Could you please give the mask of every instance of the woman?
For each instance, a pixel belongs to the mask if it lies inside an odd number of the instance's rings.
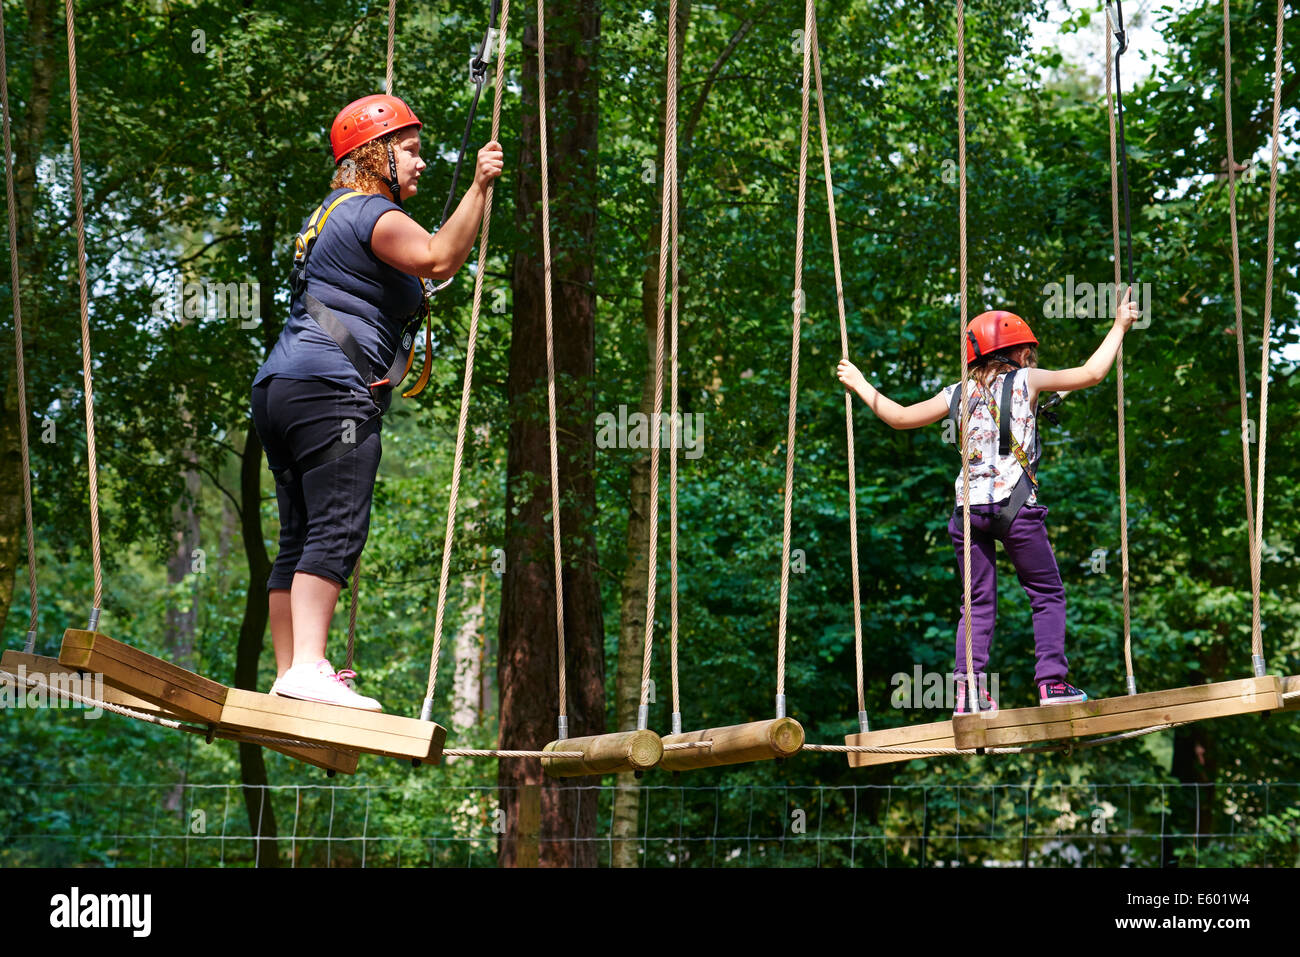
[[[420,157],[420,121],[400,98],[375,94],[352,102],[336,116],[330,135],[336,167],[330,193],[299,237],[289,322],[254,380],[252,396],[253,419],[275,478],[281,526],[280,549],[268,582],[270,622],[278,672],[272,694],[375,711],[383,710],[376,700],[356,694],[346,681],[354,672],[335,673],[325,656],[327,634],[339,593],[364,547],[380,454],[380,419],[407,364],[412,327],[425,310],[422,279],[448,279],[470,254],[482,217],[488,184],[503,172],[501,145],[492,141],[479,150],[474,181],[445,225],[432,236],[403,211],[401,203],[416,194],[425,163]]]

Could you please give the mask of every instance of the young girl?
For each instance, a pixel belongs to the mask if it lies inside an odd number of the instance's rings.
[[[1126,333],[1139,314],[1128,291],[1118,308],[1115,323],[1097,350],[1083,366],[1057,371],[1037,368],[1037,340],[1024,319],[1005,311],[985,312],[968,324],[967,349],[970,383],[968,453],[970,461],[971,581],[971,618],[972,662],[981,690],[975,710],[997,709],[983,685],[995,625],[997,600],[995,542],[1001,540],[1032,606],[1037,661],[1035,677],[1042,706],[1086,701],[1087,694],[1066,681],[1069,665],[1065,653],[1065,591],[1044,524],[1048,509],[1039,503],[1037,469],[1041,448],[1037,427],[1038,399],[1041,393],[1074,391],[1099,384],[1107,376]],[[904,407],[886,397],[867,382],[855,364],[842,359],[836,373],[843,384],[857,394],[879,418],[895,429],[918,428],[957,415],[960,427],[959,383],[922,402]],[[959,576],[963,571],[963,482],[960,469],[956,481],[956,507],[947,527],[956,551]],[[965,622],[959,613],[956,641],[957,713],[965,713]]]

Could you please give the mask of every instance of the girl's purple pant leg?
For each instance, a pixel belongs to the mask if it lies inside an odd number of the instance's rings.
[[[1045,527],[1046,506],[1024,506],[1012,525],[1002,544],[1031,603],[1037,660],[1035,682],[1063,680],[1069,671],[1065,650],[1065,593],[1059,570]],[[985,675],[995,626],[997,610],[996,542],[989,530],[994,506],[979,505],[971,507],[971,578],[972,586],[971,629],[974,673]],[[949,532],[956,551],[959,581],[963,573],[963,534],[961,512],[958,508],[949,523]],[[965,630],[959,606],[955,650],[956,672],[964,675],[966,661]]]

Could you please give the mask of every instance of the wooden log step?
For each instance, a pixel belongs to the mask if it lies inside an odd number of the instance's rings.
[[[335,746],[340,749],[432,763],[440,763],[447,730],[436,723],[405,717],[263,694],[232,688],[228,689],[220,720],[223,729],[233,729],[267,735],[293,738]]]
[[[1164,724],[1283,709],[1281,678],[1266,676],[1084,702],[1078,704],[1006,709],[993,713],[963,715],[953,718],[954,737],[959,748],[1001,747],[1116,733]]]
[[[661,743],[666,747],[658,766],[671,772],[793,757],[800,751],[804,742],[804,730],[799,722],[792,718],[784,717],[736,725],[664,736]],[[708,742],[710,747],[696,747],[678,750],[667,750],[668,744]]]
[[[101,633],[69,628],[65,633],[59,657],[59,663],[73,668],[103,675],[105,683],[186,719],[206,723],[219,722],[227,690],[225,686],[188,671]]]
[[[845,745],[885,748],[892,746],[919,749],[948,749],[957,747],[954,736],[952,719],[939,722],[908,725],[899,727],[845,735]],[[853,768],[922,759],[928,755],[855,752],[847,753],[849,766]]]
[[[631,731],[553,741],[545,746],[544,751],[583,752],[582,758],[546,757],[541,758],[545,772],[556,777],[578,776],[648,770],[658,764],[663,756],[662,740],[655,732],[647,730]]]
[[[63,665],[57,658],[6,650],[0,658],[0,670],[12,673],[21,678],[33,678],[46,685],[51,695],[70,690],[78,694],[160,718],[192,723],[193,719],[170,711],[151,701],[134,696],[95,679],[96,675]],[[335,749],[252,742],[328,771],[355,774],[359,756],[354,752]],[[214,737],[239,743],[250,741],[250,735],[244,732],[217,730]]]

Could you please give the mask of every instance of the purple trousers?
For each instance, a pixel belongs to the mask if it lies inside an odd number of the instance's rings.
[[[1035,682],[1065,680],[1069,670],[1065,650],[1066,604],[1063,583],[1045,527],[1046,506],[1024,506],[1003,540],[1003,546],[1015,569],[1031,605],[1036,652]],[[991,518],[996,506],[977,505],[971,507],[971,635],[973,666],[976,674],[985,675],[996,622],[997,604],[996,540],[990,532]],[[949,523],[949,532],[955,547],[960,583],[963,573],[963,534],[961,509],[957,509]],[[956,673],[964,676],[966,661],[965,632],[962,608],[959,604],[955,649]]]

